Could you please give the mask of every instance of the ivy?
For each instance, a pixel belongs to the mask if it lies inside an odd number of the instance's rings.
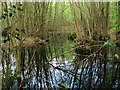
[[[19,36],[19,33],[12,33],[11,35],[12,37],[17,39],[20,40],[21,40]]]
[[[12,17],[12,13],[9,13],[9,17]]]
[[[25,29],[20,29],[16,28],[16,31],[19,32],[25,33]]]
[[[10,27],[8,27],[4,28],[4,30],[2,32],[2,36],[6,37],[7,39],[3,40],[3,43],[7,43],[5,42],[10,41],[11,38],[15,38],[19,40],[21,40],[20,35],[20,33],[25,33],[25,29],[22,29],[16,28],[14,32],[10,32]],[[8,38],[8,37],[9,37],[10,38]]]
[[[0,18],[1,19],[6,19],[6,17],[8,17],[12,18],[13,14],[16,13],[16,10],[23,11],[23,7],[22,4],[17,5],[19,6],[13,5],[12,5],[8,8],[3,10],[3,12]]]

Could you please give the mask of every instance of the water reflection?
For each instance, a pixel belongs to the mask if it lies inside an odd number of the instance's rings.
[[[61,88],[80,88],[84,90],[88,88],[89,81],[91,80],[91,84],[93,88],[96,88],[103,80],[103,73],[104,65],[102,64],[93,62],[92,65],[92,69],[90,65],[91,64],[86,63],[85,65],[79,65],[77,70],[74,63],[67,61],[69,60],[63,60],[65,61],[58,60],[58,61],[54,58],[53,60],[49,62],[47,66],[48,66],[48,70],[47,74],[48,76],[45,75],[43,67],[41,70],[39,76],[37,76],[35,69],[32,70],[29,75],[26,75],[25,80],[23,78],[21,74],[21,77],[25,83],[23,85],[22,83],[22,88],[28,88],[32,90],[34,89],[36,90],[40,90],[40,88],[46,89],[47,88],[52,88],[54,90],[59,90]],[[15,58],[12,57],[12,54],[11,56],[12,60],[12,64],[11,69],[14,76],[16,69],[15,63]],[[16,80],[14,80],[14,83],[12,87],[12,90],[17,90],[19,88],[18,81]],[[113,87],[114,88],[118,87],[118,84],[120,84],[120,80],[118,79],[116,79],[114,84]],[[113,66],[112,65],[108,63],[107,66],[107,68],[113,68]],[[117,68],[117,66],[114,67]],[[48,79],[45,78],[47,77]]]

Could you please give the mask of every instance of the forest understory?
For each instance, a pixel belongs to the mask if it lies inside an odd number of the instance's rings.
[[[0,55],[1,53],[0,60],[0,89],[3,90],[55,90],[68,89],[75,90],[73,89],[86,90],[97,90],[101,89],[116,90],[120,90],[120,2],[61,2],[63,3],[57,2],[0,2],[0,8],[1,6],[0,15],[1,29],[0,42],[1,42],[0,47]]]

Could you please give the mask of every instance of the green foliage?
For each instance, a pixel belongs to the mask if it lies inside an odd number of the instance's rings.
[[[20,32],[21,33],[25,34],[25,29],[22,29],[16,28],[14,32],[10,32],[10,27],[8,27],[4,28],[4,30],[2,32],[2,36],[6,37],[7,38],[3,40],[3,43],[7,43],[6,42],[11,40],[13,38],[17,38],[15,39],[21,40],[20,36]]]
[[[5,18],[9,17],[11,18],[13,15],[13,9],[11,8],[7,9],[5,9],[2,14],[0,18],[1,19],[7,19]]]
[[[67,60],[72,60],[73,58],[73,52],[69,50],[71,50],[71,49],[74,45],[74,42],[72,41],[67,40],[64,44],[64,48],[65,46],[64,51],[64,56],[65,56]],[[70,51],[69,54],[68,51]],[[65,51],[66,51],[66,52],[65,53]]]
[[[105,89],[111,89],[112,86],[110,82],[103,83],[103,81],[98,87],[98,89],[102,89],[100,88]]]
[[[19,33],[12,33],[11,35],[12,37],[17,39],[20,40],[21,40],[19,36]]]
[[[20,7],[18,7],[19,12],[20,11],[22,11],[24,10]]]
[[[7,37],[8,37],[8,36],[10,32],[9,31],[11,27],[8,26],[7,28],[6,26],[2,32],[2,36]]]
[[[110,7],[110,11],[109,18],[109,22],[110,32],[116,31],[116,29],[119,30],[120,29],[120,25],[117,24],[118,18],[118,10],[119,6],[117,5],[113,5],[111,2]]]
[[[112,40],[106,40],[108,41],[104,42],[104,46],[112,48],[114,45],[115,47],[115,42]]]
[[[68,26],[69,24],[73,24],[73,22],[71,22],[72,18],[73,18],[72,13],[70,8],[70,4],[68,3],[65,4],[65,5],[67,8],[64,12],[65,17],[68,22]]]
[[[120,24],[116,24],[115,27],[118,29],[116,30],[120,30]]]
[[[12,37],[17,39],[20,40],[21,40],[20,37],[20,33],[25,33],[25,30],[24,29],[20,29],[16,28],[15,32],[11,33],[11,35]]]
[[[14,5],[11,7],[16,8],[16,6]]]
[[[4,39],[3,42],[3,43],[7,43],[6,42],[11,40],[11,38],[6,38],[8,39]]]
[[[21,3],[19,3],[17,7],[17,10],[22,11],[23,11],[23,4]],[[16,8],[15,5],[14,8]]]
[[[13,17],[11,16],[13,15],[10,11],[9,16],[9,17]]]
[[[25,33],[25,29],[20,29],[16,28],[16,31],[19,32]]]
[[[23,5],[21,3],[17,6],[18,5],[12,5],[8,8],[3,10],[3,12],[0,18],[1,19],[6,19],[8,17],[13,18],[11,17],[15,14],[13,13],[16,13],[17,9],[19,11],[23,11]]]
[[[65,88],[66,89],[70,87],[66,85],[65,84],[61,82],[57,84],[59,85],[58,86],[61,88]]]

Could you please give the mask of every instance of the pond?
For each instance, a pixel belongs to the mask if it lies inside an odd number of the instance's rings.
[[[26,89],[26,88],[38,90],[41,88],[46,90],[48,88],[52,88],[54,90],[59,90],[61,88],[82,88],[80,89],[85,90],[89,88],[89,83],[91,83],[92,88],[95,88],[101,84],[102,81],[103,83],[104,65],[105,64],[102,64],[94,62],[90,65],[91,64],[87,63],[85,65],[81,65],[85,63],[80,62],[82,63],[77,67],[76,66],[72,60],[66,60],[66,58],[63,62],[60,58],[56,60],[56,58],[53,58],[47,65],[46,63],[47,71],[47,75],[44,70],[45,68],[43,67],[38,75],[37,75],[36,71],[36,67],[31,71],[30,71],[29,75],[26,74],[26,75],[23,80],[23,77],[21,73],[21,82],[25,82],[24,83],[19,85],[22,85],[22,88]],[[16,65],[15,67],[16,62],[15,58],[11,55],[12,62],[11,69],[14,77],[16,70]],[[12,85],[11,90],[18,90],[19,86],[18,83],[18,79],[17,79],[13,81],[13,87]],[[120,80],[118,79],[116,79],[114,85],[112,85],[112,88],[117,88],[119,86],[120,82]],[[112,65],[108,63],[106,66],[108,67],[106,68],[113,68],[113,66]],[[2,70],[2,66],[0,66],[0,71]],[[111,81],[107,84],[109,84],[113,83]],[[117,65],[114,67],[117,68]],[[6,69],[6,65],[4,68]],[[28,72],[26,71],[24,72],[26,73]],[[91,66],[92,64],[92,68]]]

